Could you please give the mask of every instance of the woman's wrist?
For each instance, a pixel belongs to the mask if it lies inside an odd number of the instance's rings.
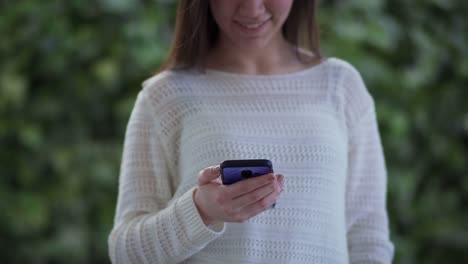
[[[208,226],[213,225],[215,221],[209,217],[208,216],[201,207],[200,208],[199,202],[197,198],[198,197],[197,195],[198,187],[194,189],[193,196],[194,203],[196,207],[198,212],[202,219],[205,225]]]

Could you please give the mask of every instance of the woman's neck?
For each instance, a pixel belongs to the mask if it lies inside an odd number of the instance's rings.
[[[244,74],[259,74],[266,75],[287,73],[303,69],[309,66],[301,62],[297,56],[296,52],[296,48],[282,39],[262,49],[251,49],[241,48],[234,46],[228,42],[220,40],[217,45],[208,55],[206,66],[206,68],[211,69]]]

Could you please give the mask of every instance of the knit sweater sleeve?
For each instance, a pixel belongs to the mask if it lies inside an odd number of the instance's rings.
[[[386,208],[386,167],[376,117],[373,99],[368,92],[358,72],[352,67],[348,71],[344,80],[347,96],[347,125],[349,133],[348,170],[346,188],[346,213],[347,235],[350,263],[391,263],[393,256],[393,245],[389,239],[388,218]]]
[[[221,235],[224,230],[224,226],[209,228],[203,222],[193,202],[193,188],[179,197],[174,198],[171,190],[170,171],[165,159],[160,137],[157,136],[154,122],[155,118],[149,102],[143,90],[138,96],[127,127],[119,179],[119,191],[114,225],[108,240],[110,257],[113,263],[177,263],[183,261],[201,250],[210,242]]]

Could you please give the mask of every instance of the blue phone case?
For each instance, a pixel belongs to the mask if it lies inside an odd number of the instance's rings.
[[[223,184],[228,185],[232,184],[241,180],[259,176],[264,175],[269,173],[273,173],[272,162],[266,159],[256,159],[252,160],[226,160],[220,164],[221,174]]]

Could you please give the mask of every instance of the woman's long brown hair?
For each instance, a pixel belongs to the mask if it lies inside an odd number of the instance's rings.
[[[209,4],[209,0],[180,0],[177,10],[175,34],[169,55],[159,70],[197,68],[203,70],[205,59],[210,49],[214,47],[219,34],[219,29],[211,13]],[[293,0],[293,4],[289,15],[283,26],[282,32],[286,40],[296,47],[296,54],[301,61],[306,61],[307,59],[299,53],[299,48],[312,52],[315,58],[321,58],[319,31],[316,16],[316,0]]]

